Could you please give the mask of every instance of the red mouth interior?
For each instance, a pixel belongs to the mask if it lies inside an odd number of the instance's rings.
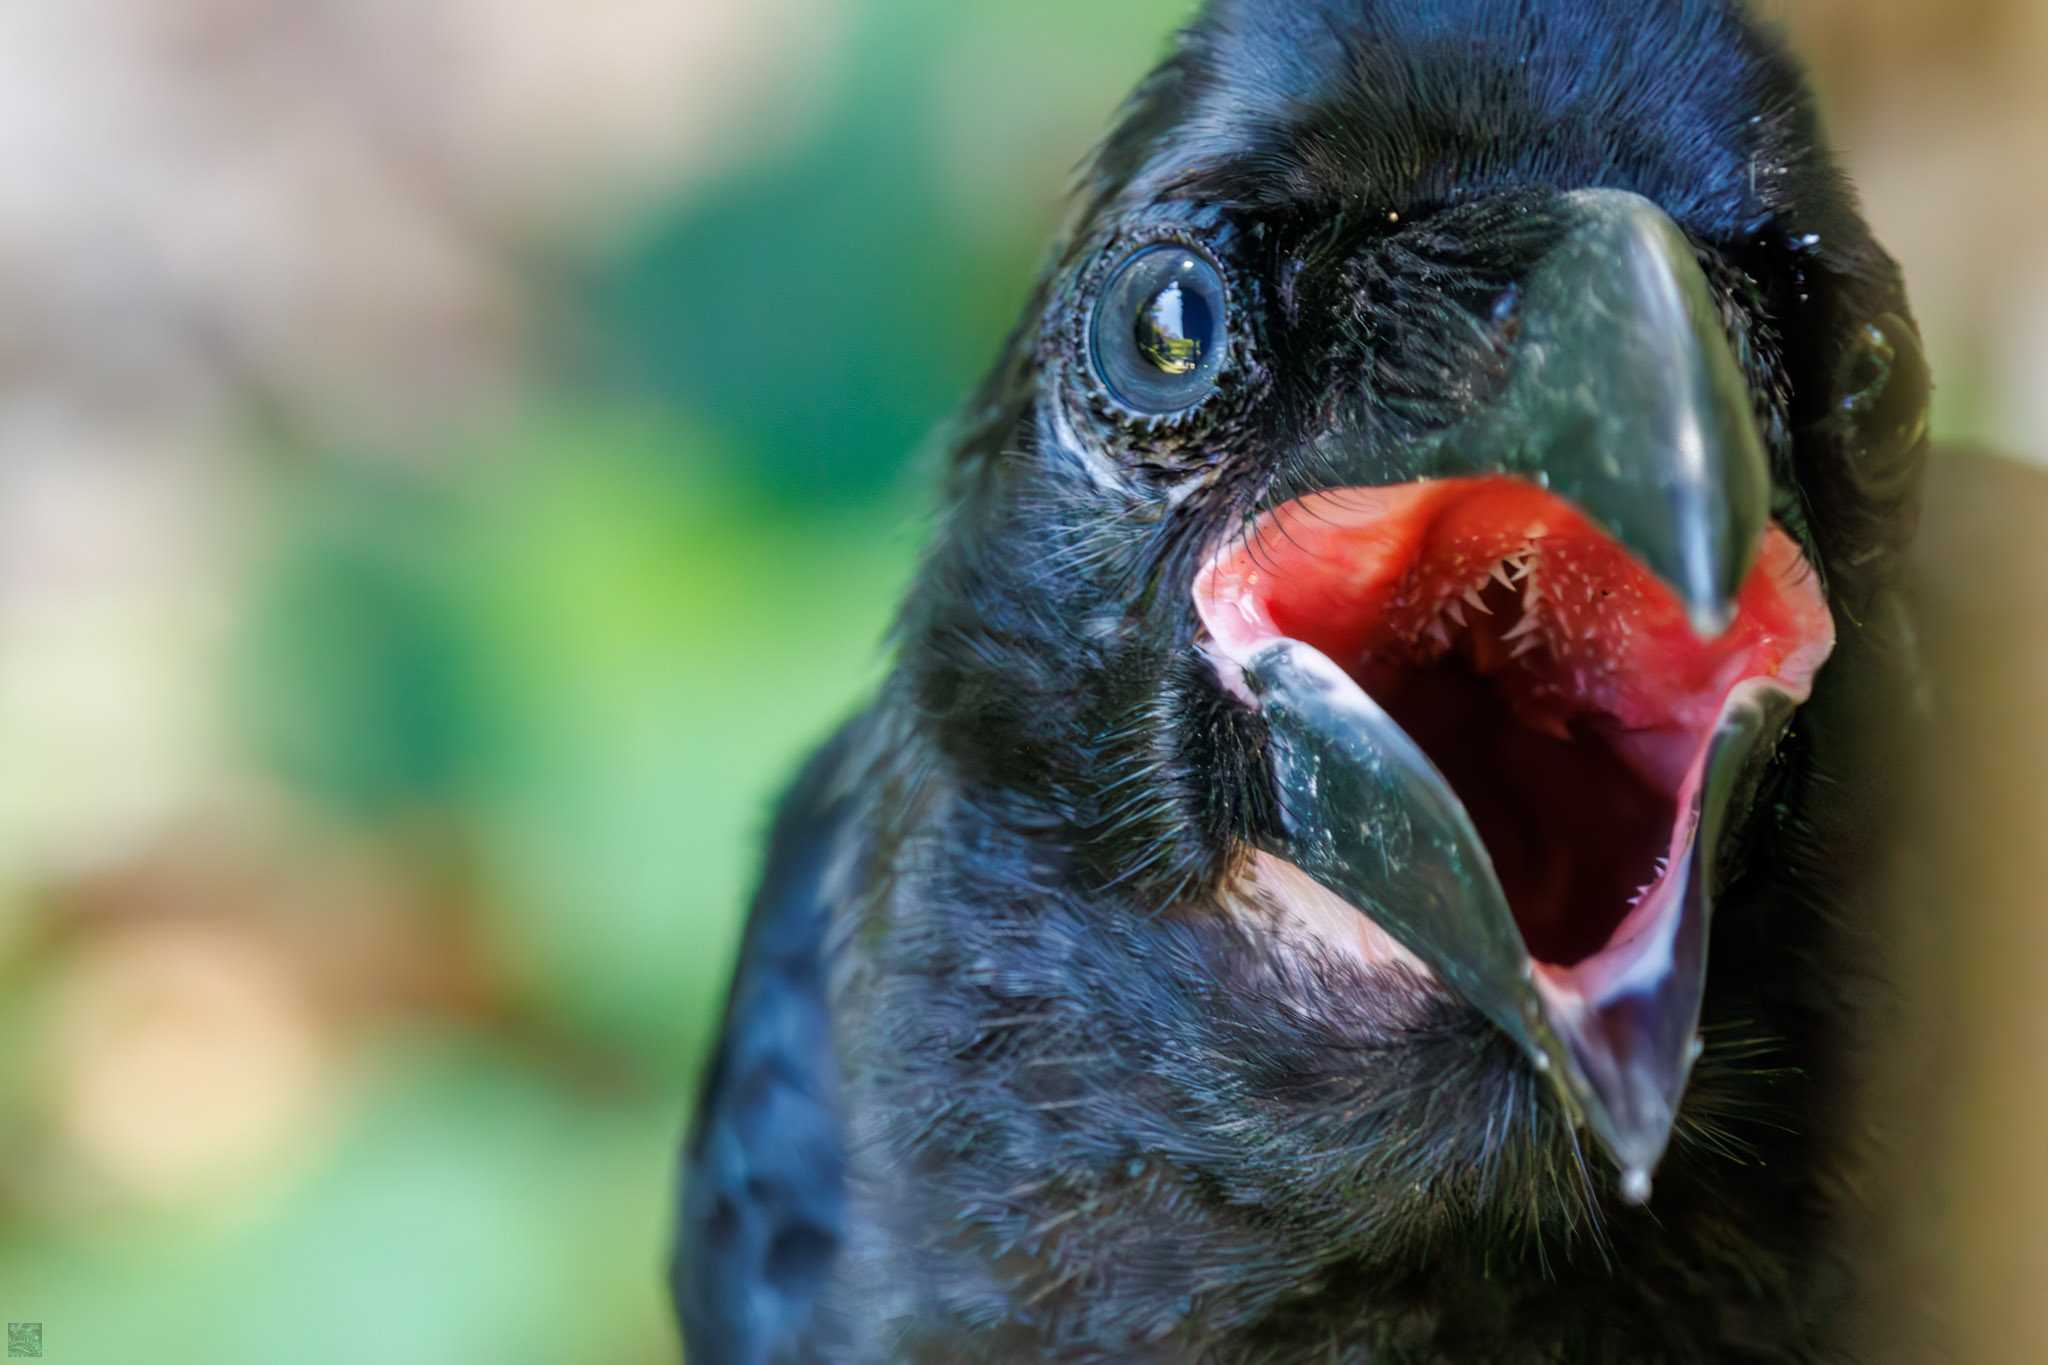
[[[1532,956],[1541,963],[1570,968],[1615,943],[1690,842],[1693,801],[1712,735],[1731,690],[1761,676],[1801,701],[1833,643],[1832,623],[1814,577],[1790,538],[1774,526],[1740,595],[1734,623],[1713,641],[1695,636],[1675,595],[1607,534],[1565,501],[1518,480],[1494,477],[1324,492],[1279,507],[1204,571],[1196,593],[1202,616],[1223,655],[1241,660],[1276,636],[1309,644],[1342,667],[1426,752],[1465,806],[1485,843]]]

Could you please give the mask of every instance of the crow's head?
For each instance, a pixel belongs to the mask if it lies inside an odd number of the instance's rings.
[[[1341,1185],[1279,1175],[1243,1187],[1362,1189],[1398,1174],[1418,1191],[1445,1172],[1432,1124],[1474,1124],[1477,1108],[1429,1087],[1490,1074],[1536,1110],[1493,1113],[1463,1151],[1512,1154],[1517,1128],[1589,1128],[1639,1200],[1668,1145],[1717,993],[1711,919],[1808,915],[1821,790],[1810,724],[1846,671],[1886,666],[1867,638],[1910,524],[1929,384],[1900,283],[1828,157],[1796,68],[1724,0],[1217,0],[1133,99],[1094,162],[1075,226],[972,414],[950,474],[948,522],[905,619],[905,674],[964,804],[986,820],[986,878],[1026,907],[964,967],[989,995],[1031,995],[1117,1022],[1101,1036],[1147,1058],[1095,1128],[1125,1127],[1137,1157],[1177,1139],[1228,1188],[1231,1141],[1279,1171],[1340,1171]],[[1082,911],[1058,920],[1059,949],[1024,945],[1031,886]],[[1121,993],[1108,962],[1149,956],[1151,976]],[[1404,1041],[1428,1037],[1433,1064],[1403,1064]]]

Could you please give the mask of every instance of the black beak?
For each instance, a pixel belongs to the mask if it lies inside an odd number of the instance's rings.
[[[1237,662],[1266,723],[1283,818],[1260,842],[1372,917],[1517,1043],[1622,1168],[1624,1193],[1640,1202],[1667,1146],[1693,1062],[1706,974],[1710,902],[1724,828],[1747,807],[1755,776],[1789,719],[1793,702],[1764,688],[1739,689],[1727,700],[1688,813],[1692,832],[1666,914],[1628,968],[1591,995],[1565,996],[1544,985],[1477,828],[1443,776],[1411,736],[1325,656],[1284,638]],[[1675,592],[1697,634],[1715,636],[1735,618],[1735,597],[1758,554],[1769,508],[1769,475],[1749,390],[1685,235],[1646,199],[1599,190],[1569,197],[1572,223],[1558,246],[1524,279],[1513,372],[1498,403],[1433,441],[1423,457],[1428,475],[1519,474],[1570,500]]]
[[[1512,376],[1502,399],[1432,440],[1418,456],[1422,476],[1504,473],[1526,476],[1579,506],[1676,591],[1701,636],[1718,634],[1732,618],[1732,601],[1755,558],[1769,509],[1771,474],[1756,423],[1753,398],[1691,244],[1671,219],[1645,198],[1621,191],[1591,190],[1565,196],[1565,236],[1522,282]]]
[[[1707,942],[1716,859],[1731,814],[1741,811],[1792,712],[1791,703],[1763,691],[1739,697],[1721,719],[1692,817],[1695,831],[1675,889],[1676,913],[1655,931],[1662,937],[1635,971],[1599,999],[1566,1001],[1544,991],[1484,842],[1445,779],[1405,731],[1322,655],[1293,641],[1279,641],[1243,664],[1243,676],[1267,722],[1283,818],[1265,845],[1371,916],[1463,998],[1519,1043],[1535,1067],[1549,1076],[1568,1113],[1588,1126],[1623,1170],[1623,1191],[1638,1202],[1648,1197],[1650,1176],[1663,1155],[1698,1048],[1695,1035],[1706,982]]]

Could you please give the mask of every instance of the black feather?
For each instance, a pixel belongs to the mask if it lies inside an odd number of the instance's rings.
[[[941,530],[899,623],[895,671],[873,708],[817,759],[786,803],[688,1161],[677,1285],[693,1361],[914,1361],[1803,1362],[1824,1360],[1855,1295],[1835,1207],[1857,1016],[1877,993],[1858,961],[1855,877],[1884,839],[1869,734],[1893,724],[1914,663],[1895,608],[1897,553],[1910,529],[1923,435],[1853,402],[1844,378],[1873,319],[1910,319],[1896,269],[1870,236],[1821,138],[1799,71],[1775,42],[1724,0],[1216,0],[1133,98],[1084,179],[1078,223],[956,436]],[[1778,474],[1780,516],[1806,541],[1835,601],[1842,646],[1780,760],[1717,915],[1703,1057],[1650,1213],[1621,1208],[1535,1074],[1479,1015],[1398,969],[1371,973],[1277,934],[1234,889],[1247,837],[1276,818],[1260,725],[1199,663],[1187,591],[1200,560],[1272,501],[1318,485],[1329,432],[1377,453],[1386,482],[1406,478],[1403,445],[1486,400],[1500,376],[1493,308],[1552,239],[1558,195],[1599,186],[1649,197],[1692,237],[1751,385]],[[1148,239],[1196,242],[1231,269],[1237,359],[1220,390],[1187,415],[1134,421],[1081,363],[1087,299],[1122,245]]]

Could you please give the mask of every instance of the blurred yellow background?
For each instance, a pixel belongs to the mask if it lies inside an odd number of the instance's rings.
[[[49,1360],[217,1364],[675,1361],[661,1280],[675,1146],[717,1009],[768,801],[798,755],[861,697],[920,534],[919,443],[993,356],[1059,217],[1067,175],[1188,8],[1187,0],[586,0],[7,0],[0,33],[0,1318],[44,1322]],[[2037,0],[1792,0],[1773,7],[1810,60],[1879,234],[1904,261],[1937,370],[1939,433],[2039,460],[2048,431],[2048,7]],[[1955,933],[1996,1033],[1959,1033],[1976,1096],[2001,1122],[1939,1149],[1924,1264],[1970,1285],[1974,1360],[2048,1361],[2048,1203],[2038,1169],[2048,1037],[2043,930],[1966,924]]]

